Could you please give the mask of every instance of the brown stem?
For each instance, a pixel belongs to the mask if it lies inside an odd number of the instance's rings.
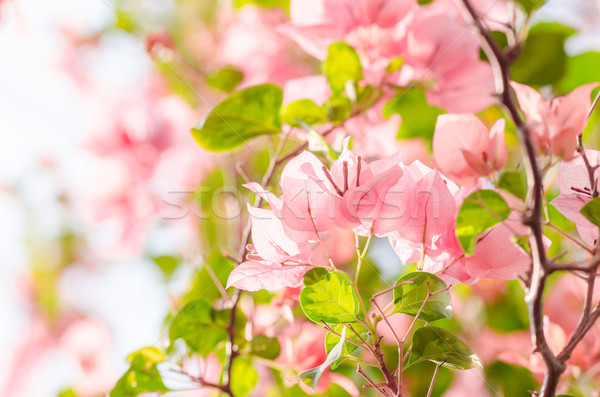
[[[510,60],[497,45],[489,32],[481,22],[479,17],[469,0],[462,0],[466,12],[477,28],[482,37],[482,47],[486,54],[494,71],[497,91],[502,103],[515,124],[526,159],[525,163],[528,185],[527,209],[523,215],[523,223],[530,228],[530,236],[531,252],[533,265],[525,300],[528,307],[532,340],[535,350],[541,353],[546,367],[546,372],[540,393],[541,397],[551,397],[555,395],[559,377],[565,368],[565,364],[557,359],[550,349],[545,337],[543,321],[543,293],[546,283],[549,267],[543,242],[542,219],[543,195],[543,187],[542,176],[536,160],[536,154],[527,124],[520,114],[510,86],[509,68]]]
[[[384,396],[388,396],[388,393],[382,388],[386,386],[376,383],[363,371],[363,370],[359,363],[357,366],[357,373],[361,375],[369,384],[369,386],[376,389],[380,394]]]
[[[434,385],[439,369],[443,364],[443,363],[436,365],[436,367],[433,374],[429,389],[427,395],[427,397],[431,397],[433,391]]]

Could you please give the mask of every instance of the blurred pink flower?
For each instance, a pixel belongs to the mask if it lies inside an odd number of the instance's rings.
[[[252,5],[244,5],[233,17],[228,26],[224,31],[219,50],[219,57],[224,64],[231,64],[244,73],[243,87],[268,82],[283,85],[287,80],[308,74],[310,69],[291,51],[290,40],[277,32],[275,28],[286,21],[286,17],[279,8],[266,9]]]
[[[560,156],[567,160],[571,159],[576,155],[577,137],[582,134],[587,120],[587,116],[591,103],[591,92],[599,83],[586,84],[577,88],[565,96],[551,99],[547,102],[538,91],[526,85],[513,82],[512,85],[515,91],[521,109],[525,115],[531,134],[537,149],[541,154]]]
[[[438,116],[437,122],[433,138],[434,161],[438,169],[445,175],[460,185],[474,185],[478,177],[489,176],[494,172],[502,169],[507,162],[507,149],[504,139],[504,129],[505,123],[504,119],[498,120],[489,131],[476,115],[468,114],[448,114]]]
[[[492,105],[495,101],[494,96],[495,91],[493,75],[490,65],[479,58],[479,38],[464,21],[454,2],[436,1],[429,5],[419,7],[418,11],[407,30],[407,51],[404,65],[400,72],[399,84],[406,85],[413,81],[422,82],[426,87],[426,95],[429,103],[455,113],[480,111]]]
[[[298,381],[296,374],[303,371],[319,366],[325,361],[327,357],[324,340],[326,334],[324,330],[312,323],[306,322],[301,323],[293,323],[283,331],[278,337],[281,347],[281,353],[277,361],[294,372],[284,379],[287,386],[291,386],[296,383],[307,393],[311,394],[320,394],[325,392],[333,383],[337,384],[346,390],[351,396],[358,396],[359,392],[354,383],[348,378],[339,374],[331,372],[329,369],[322,375],[315,390],[311,390],[306,384]]]
[[[584,205],[591,201],[592,197],[592,188],[587,168],[582,156],[578,155],[577,157],[569,161],[563,161],[560,166],[559,183],[560,194],[551,203],[558,211],[575,224],[577,230],[583,241],[591,246],[595,245],[595,241],[598,237],[598,227],[589,221],[580,211]],[[585,152],[589,162],[592,167],[597,167],[600,163],[600,152],[588,148]],[[596,168],[593,176],[597,182],[600,173],[598,168]]]
[[[365,70],[365,79],[370,82],[380,82],[386,68],[391,60],[402,55],[404,46],[405,33],[403,27],[410,18],[417,5],[416,0],[292,0],[290,4],[290,23],[280,26],[280,31],[295,41],[309,54],[320,60],[324,60],[329,45],[337,41],[343,41],[354,47],[359,54]]]

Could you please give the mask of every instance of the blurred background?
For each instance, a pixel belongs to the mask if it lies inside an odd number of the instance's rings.
[[[196,214],[203,209],[197,193],[214,191],[215,186],[237,185],[226,171],[244,160],[253,176],[261,175],[269,156],[265,148],[258,157],[244,152],[223,156],[206,153],[194,143],[189,129],[234,88],[270,81],[281,84],[300,76],[319,72],[319,64],[272,28],[286,20],[286,1],[146,0],[0,0],[0,153],[0,362],[0,395],[13,396],[99,395],[109,390],[128,365],[124,358],[139,347],[156,345],[161,339],[164,321],[176,297],[190,293],[209,296],[219,291],[208,291],[199,265],[211,255],[220,256],[240,245],[226,230],[240,228],[240,220],[201,221]],[[565,52],[559,62],[569,62],[570,80],[559,80],[566,91],[581,83],[576,67],[597,72],[600,68],[600,13],[596,0],[551,0],[534,14],[534,21],[557,21],[578,31],[563,38]],[[519,287],[489,282],[473,293],[468,287],[458,293],[475,294],[493,309],[469,308],[472,312],[489,310],[514,316]],[[393,279],[401,267],[384,243],[377,243],[370,258],[384,276]],[[211,202],[228,214],[233,214],[245,197],[224,194]],[[487,326],[501,333],[526,328],[522,323],[506,325],[495,316]]]

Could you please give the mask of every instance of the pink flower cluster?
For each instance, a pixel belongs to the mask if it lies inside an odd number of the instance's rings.
[[[299,287],[305,273],[313,266],[330,266],[333,262],[326,242],[330,234],[339,229],[351,230],[360,235],[373,235],[388,238],[403,263],[418,263],[420,267],[431,272],[446,272],[449,277],[463,281],[470,281],[479,278],[514,279],[529,266],[529,257],[514,244],[511,238],[515,233],[526,234],[518,219],[510,219],[498,225],[479,241],[474,255],[465,258],[455,233],[456,215],[463,200],[473,189],[462,189],[441,174],[417,161],[407,166],[396,155],[368,163],[346,147],[340,156],[329,169],[312,153],[306,151],[290,161],[282,172],[280,184],[283,193],[279,198],[255,183],[245,185],[269,203],[270,209],[249,208],[252,221],[253,245],[248,247],[251,253],[230,275],[228,285],[247,290],[269,289],[274,290],[284,287]]]
[[[416,0],[292,0],[290,4],[291,21],[281,26],[280,31],[296,42],[307,52],[318,59],[324,60],[329,44],[338,41],[343,41],[353,46],[361,57],[367,83],[379,85],[384,81],[405,86],[415,81],[426,87],[428,102],[453,112],[476,112],[490,106],[494,101],[493,95],[494,91],[492,72],[490,66],[479,58],[479,39],[476,33],[466,25],[459,10],[452,1],[436,1],[428,5],[419,5]],[[386,76],[386,69],[390,62],[398,58],[404,59],[403,68],[391,76]],[[484,10],[487,16],[492,10],[496,15],[497,7]]]

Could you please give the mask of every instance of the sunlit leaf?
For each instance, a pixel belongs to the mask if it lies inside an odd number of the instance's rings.
[[[304,280],[304,287],[300,295],[300,302],[303,310],[307,317],[312,321],[319,324],[323,321],[330,324],[351,323],[356,322],[359,311],[359,306],[358,299],[350,283],[336,272],[329,273],[325,268],[315,268],[306,273]]]
[[[316,125],[325,123],[328,119],[327,116],[327,112],[325,108],[317,106],[311,99],[301,99],[285,105],[281,108],[281,118],[282,122],[295,127],[300,127],[298,120],[310,125]]]
[[[553,24],[545,23],[536,25],[531,29],[523,45],[522,53],[512,66],[511,71],[512,79],[518,82],[529,85],[539,86],[553,83],[559,80],[564,74],[566,67],[567,56],[564,49],[564,44],[566,39],[573,31],[559,24]]]
[[[527,184],[524,173],[520,171],[516,170],[504,170],[500,175],[497,183],[497,187],[508,192],[521,199],[521,200],[525,200],[527,192]]]
[[[474,253],[477,239],[480,234],[496,225],[510,216],[510,209],[503,197],[499,194],[491,190],[480,190],[473,193],[466,198],[458,212],[456,224],[456,231],[458,239],[467,256]]]
[[[154,347],[147,347],[133,353],[126,357],[130,364],[130,367],[117,382],[113,389],[110,393],[110,397],[134,397],[147,392],[165,392],[169,390],[164,384],[157,367],[158,363],[165,361],[166,357],[160,350]]]
[[[359,81],[363,78],[361,62],[359,56],[353,48],[344,42],[337,42],[330,45],[328,49],[327,56],[323,63],[323,67],[325,75],[334,94],[346,91],[346,84],[349,80],[357,87]]]
[[[457,369],[461,370],[468,369],[481,365],[479,359],[465,343],[447,330],[437,327],[428,326],[419,329],[413,334],[411,351],[405,362],[406,367],[425,360],[453,369]]]
[[[248,143],[251,139],[263,135],[276,134],[280,132],[280,123],[279,116],[283,95],[281,88],[273,84],[263,84],[244,89],[233,93],[216,106],[205,119],[192,129],[192,134],[197,143],[206,150],[217,152],[232,150]]]
[[[600,52],[588,52],[572,56],[567,59],[566,70],[565,74],[561,80],[557,83],[557,87],[563,95],[582,85],[600,81]]]
[[[207,81],[211,87],[212,87],[225,92],[229,92],[233,90],[240,84],[244,77],[243,73],[231,66],[228,66],[222,69],[221,69],[216,72],[211,74],[207,77]]]
[[[546,1],[547,0],[515,0],[515,2],[520,4],[527,13],[531,13],[534,10],[542,6]]]
[[[280,352],[280,345],[277,338],[272,337],[268,337],[264,335],[256,335],[252,340],[250,344],[251,354],[267,359],[274,360],[279,356]]]
[[[171,343],[180,338],[184,341],[190,349],[202,356],[206,356],[209,353],[221,342],[225,341],[228,336],[227,328],[229,324],[231,311],[229,309],[225,310],[215,310],[210,303],[202,299],[198,299],[187,304],[177,313],[171,322],[169,332],[169,336]],[[236,328],[243,328],[245,322],[245,318],[241,311],[236,311]]]
[[[396,113],[402,117],[402,121],[399,128],[398,135],[398,139],[410,139],[420,137],[427,139],[431,139],[434,131],[438,115],[444,113],[443,109],[428,105],[426,100],[425,95],[422,91],[413,90],[396,94],[383,108],[383,114],[386,118]]]
[[[430,322],[444,318],[451,318],[453,314],[451,302],[450,294],[447,290],[436,294],[430,297],[425,305],[424,303],[428,294],[443,290],[447,288],[446,283],[433,274],[422,272],[413,272],[400,277],[395,284],[396,285],[406,282],[406,283],[394,289],[394,312],[404,313],[412,316],[416,316],[423,306],[419,318],[425,321]]]
[[[258,374],[254,366],[248,358],[238,357],[233,361],[231,375],[231,389],[235,397],[242,397],[248,395],[258,383]]]

